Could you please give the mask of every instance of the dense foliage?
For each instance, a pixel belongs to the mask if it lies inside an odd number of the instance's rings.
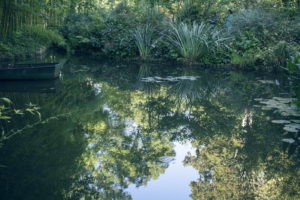
[[[106,1],[64,0],[59,2],[28,0],[16,1],[0,0],[0,36],[0,59],[14,59],[39,54],[51,45],[67,51],[72,54],[85,55],[97,58],[124,59],[132,60],[140,57],[144,59],[179,60],[197,62],[210,64],[227,63],[237,64],[241,66],[266,66],[273,69],[286,64],[287,59],[299,52],[300,19],[299,14],[299,1],[294,0],[232,1],[224,0],[212,1],[202,1],[189,0],[175,1],[171,0],[165,1],[138,1],[134,0],[120,1]],[[182,37],[193,33],[186,28],[190,26],[201,26],[201,33],[195,32],[194,40],[190,40],[189,44],[178,38],[178,28],[187,27],[181,32]],[[221,39],[207,35],[213,30],[227,39],[222,48],[214,48],[215,41]],[[232,14],[228,13],[228,9],[232,9]],[[186,48],[184,43],[190,47]]]

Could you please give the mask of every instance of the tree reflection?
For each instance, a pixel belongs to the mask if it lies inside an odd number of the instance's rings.
[[[261,124],[261,120],[255,115],[253,125],[265,128],[259,133],[257,127],[248,128],[247,131],[242,129],[241,125],[233,128],[230,136],[216,136],[207,138],[205,141],[197,141],[192,144],[197,148],[197,156],[186,156],[185,163],[192,166],[197,169],[202,176],[196,181],[191,183],[192,191],[192,199],[295,199],[299,198],[299,178],[296,177],[299,175],[299,169],[297,169],[295,161],[288,156],[287,152],[282,151],[281,146],[277,139],[281,136],[276,136],[276,131],[267,124]]]
[[[69,63],[69,71],[62,81],[63,88],[61,92],[55,95],[45,94],[14,94],[15,101],[22,105],[31,102],[40,106],[43,118],[58,116],[56,120],[34,127],[19,137],[6,143],[0,153],[0,162],[9,166],[4,169],[0,168],[0,180],[5,186],[0,188],[0,192],[5,199],[48,199],[81,199],[132,199],[126,188],[132,184],[137,186],[146,185],[149,180],[158,178],[166,169],[174,156],[173,143],[190,141],[197,150],[196,156],[186,155],[185,165],[190,165],[199,171],[200,178],[191,184],[193,199],[281,199],[291,199],[299,196],[299,170],[296,166],[297,162],[291,158],[280,142],[282,135],[277,127],[272,126],[268,121],[272,114],[264,112],[254,106],[253,99],[259,97],[269,97],[282,91],[275,86],[263,84],[257,81],[255,77],[239,73],[206,70],[180,69],[175,68],[163,70],[158,66],[143,65],[130,67],[90,64],[93,68]],[[77,70],[81,67],[85,70]],[[150,82],[144,80],[155,80]]]
[[[155,131],[142,128],[129,118],[130,110],[129,92],[119,90],[104,83],[97,81],[86,74],[63,80],[64,91],[55,96],[32,94],[30,99],[41,106],[41,112],[43,117],[65,114],[50,123],[38,125],[32,128],[19,137],[6,143],[1,152],[1,163],[5,163],[7,168],[1,169],[0,180],[5,186],[0,188],[2,196],[6,199],[56,199],[132,199],[125,191],[129,184],[134,184],[138,186],[145,184],[151,179],[156,178],[168,167],[169,158],[175,155],[168,137],[163,138]],[[15,96],[21,105],[25,103],[29,94],[22,94]]]

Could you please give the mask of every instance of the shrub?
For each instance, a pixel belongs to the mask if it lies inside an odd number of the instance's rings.
[[[288,58],[287,68],[286,68],[290,73],[290,82],[292,86],[295,93],[296,98],[298,98],[292,103],[295,103],[300,109],[300,78],[299,80],[300,74],[300,52],[297,52],[297,53],[289,59]]]
[[[234,25],[234,31],[241,32],[246,31],[244,30],[251,31],[259,31],[264,29],[268,29],[275,28],[274,25],[276,22],[276,16],[272,13],[273,14],[264,11],[260,9],[249,9],[247,10],[243,10],[234,15],[233,23]]]
[[[257,53],[261,50],[261,46],[260,41],[253,32],[249,31],[245,31],[244,33],[239,36],[241,37],[236,37],[232,44],[231,45],[231,53],[232,51],[231,59],[231,63],[236,64],[245,65],[243,66],[250,65],[254,65],[256,61],[256,57]]]
[[[291,49],[289,47],[288,43],[284,41],[279,41],[275,46],[272,51],[273,58],[274,62],[278,65],[286,65],[287,60],[291,55]]]
[[[55,30],[46,29],[46,28],[40,25],[35,25],[37,26],[28,26],[23,29],[21,35],[24,35],[21,37],[28,37],[34,39],[37,43],[48,46],[48,45],[53,44],[57,46],[64,47],[66,47],[66,44],[64,38]]]
[[[65,20],[65,24],[60,30],[63,35],[66,39],[69,45],[73,52],[77,53],[90,54],[101,52],[102,47],[101,38],[101,32],[104,26],[103,17],[99,14],[73,14],[68,16]]]
[[[277,43],[278,40],[283,40],[289,42],[295,42],[300,41],[299,31],[300,19],[297,18],[293,20],[291,20],[285,16],[281,13],[273,12],[267,12],[263,10],[258,9],[245,10],[241,11],[234,15],[232,32],[230,33],[238,37],[242,36],[246,32],[250,32],[255,35],[256,38],[260,40],[261,44],[265,46],[272,42]]]
[[[294,52],[297,50],[297,42],[299,39],[299,34],[295,34],[300,30],[296,23],[298,23],[297,19],[291,21],[286,17],[280,13],[272,12],[272,13],[259,9],[253,9],[251,10],[247,10],[241,11],[234,16],[233,25],[231,33],[229,33],[235,37],[234,43],[232,45],[232,55],[231,62],[239,64],[257,66],[257,65],[272,66],[273,69],[282,66],[286,65],[286,61],[290,56]]]
[[[287,21],[281,25],[280,29],[277,29],[281,31],[281,36],[287,41],[291,43],[299,44],[300,42],[300,17],[296,17],[298,18],[288,21]]]
[[[141,1],[136,7],[134,11],[137,13],[137,17],[138,23],[143,25],[148,24],[154,28],[157,28],[162,25],[162,23],[165,19],[165,15],[159,10],[159,6],[157,5],[151,5],[148,0],[146,3],[145,1]]]
[[[300,53],[297,53],[296,56],[292,56],[288,59],[287,68],[289,71],[298,75],[300,75]]]
[[[191,0],[184,0],[181,7],[176,14],[177,18],[179,21],[187,23],[191,23],[195,21],[198,21],[198,19],[200,15],[200,10],[195,3],[195,1]]]
[[[286,24],[286,19],[274,13],[267,12],[263,10],[259,9],[250,9],[241,11],[234,15],[233,20],[233,25],[230,33],[238,38],[246,34],[252,33],[252,38],[259,41],[259,46],[262,47],[267,46],[271,43],[276,42],[281,39],[281,37],[284,24]],[[256,41],[253,42],[257,43]]]
[[[120,59],[136,57],[138,54],[138,50],[136,46],[134,35],[135,34],[131,34],[137,25],[136,19],[127,9],[117,12],[111,12],[106,15],[104,19],[104,27],[101,33],[101,42],[103,46],[102,52],[105,56],[109,58]]]

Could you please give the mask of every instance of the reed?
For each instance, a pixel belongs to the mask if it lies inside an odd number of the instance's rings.
[[[151,51],[152,46],[154,42],[154,30],[150,25],[147,25],[139,27],[134,31],[134,35],[136,42],[136,44],[139,50],[139,53],[142,59],[146,59],[150,57]]]

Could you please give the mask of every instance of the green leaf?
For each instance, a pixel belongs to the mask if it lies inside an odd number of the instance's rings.
[[[12,101],[9,99],[5,97],[1,98],[1,100],[9,104],[12,104]]]
[[[296,70],[297,72],[298,67],[297,69],[296,63],[295,65],[289,58],[287,66],[289,71],[295,72]]]
[[[27,108],[26,111],[34,115],[34,111],[36,110],[29,108]]]
[[[18,110],[14,109],[15,114],[19,115],[23,115],[24,113],[20,110]]]
[[[37,116],[38,114],[39,121],[41,121],[41,113],[37,111],[36,112]]]
[[[0,116],[0,120],[1,119],[7,120],[12,118],[8,116],[7,116]]]

